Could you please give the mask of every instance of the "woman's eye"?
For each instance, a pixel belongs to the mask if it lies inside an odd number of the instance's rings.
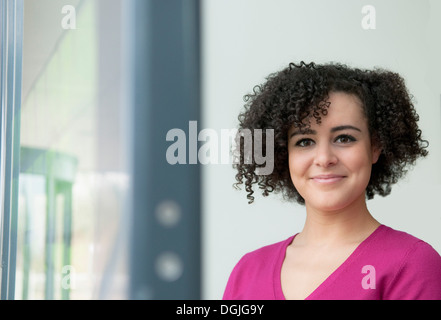
[[[306,147],[310,146],[314,144],[314,141],[311,139],[302,139],[298,141],[295,145],[299,147]]]
[[[338,136],[335,140],[335,142],[345,144],[356,141],[357,140],[353,137],[349,135],[342,135]]]

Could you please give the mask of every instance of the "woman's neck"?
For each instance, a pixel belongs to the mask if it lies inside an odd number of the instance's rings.
[[[348,244],[360,243],[370,235],[380,224],[368,211],[364,197],[342,210],[328,211],[322,211],[311,207],[306,204],[307,216],[303,230],[296,236],[295,240],[297,245],[321,246],[324,247],[338,246]]]

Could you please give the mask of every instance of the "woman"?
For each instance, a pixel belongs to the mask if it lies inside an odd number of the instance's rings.
[[[391,186],[403,176],[407,167],[414,164],[417,158],[426,156],[428,143],[424,140],[417,124],[418,118],[403,80],[398,74],[383,70],[360,70],[337,64],[302,64],[292,64],[287,68],[270,76],[264,85],[256,87],[253,94],[246,96],[246,109],[239,117],[241,129],[274,129],[274,171],[268,175],[257,175],[258,164],[237,163],[236,186],[244,183],[249,201],[254,202],[253,185],[257,184],[265,196],[274,191],[305,205],[307,215],[303,231],[284,241],[261,248],[244,256],[235,267],[229,279],[223,299],[441,299],[441,257],[429,244],[408,234],[385,226],[373,218],[366,206],[366,199],[371,199],[377,194],[385,196],[391,192]]]

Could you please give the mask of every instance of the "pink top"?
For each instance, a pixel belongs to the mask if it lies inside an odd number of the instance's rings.
[[[387,300],[416,299],[441,299],[441,256],[427,243],[406,233],[381,225],[366,239],[361,243],[342,265],[335,270],[329,277],[306,298],[312,300],[383,299]],[[266,246],[243,256],[231,273],[223,298],[227,300],[264,300],[285,299],[281,286],[281,268],[284,260],[287,247],[291,244],[295,235],[284,241]]]

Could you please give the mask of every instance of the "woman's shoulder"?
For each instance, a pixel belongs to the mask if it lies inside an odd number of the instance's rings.
[[[441,299],[441,256],[430,244],[416,237],[405,232],[386,227],[380,239],[377,249],[383,250],[382,254],[385,267],[387,264],[394,265],[394,272],[388,287],[387,293],[384,298],[395,299]]]
[[[437,251],[428,243],[421,239],[403,231],[396,230],[390,227],[382,225],[379,229],[376,236],[373,240],[370,250],[373,255],[380,255],[390,261],[396,261],[401,260],[406,263],[410,263],[415,262],[422,266],[437,264],[441,269],[441,257]]]
[[[286,247],[291,243],[294,236],[292,236],[287,239],[282,241],[261,247],[253,251],[244,254],[234,268],[230,275],[224,294],[223,299],[275,299],[274,286],[274,276],[278,266],[283,262]]]
[[[290,237],[284,240],[261,247],[255,250],[249,252],[244,255],[244,258],[251,259],[261,259],[261,258],[265,259],[271,257],[278,256],[282,250],[284,252],[289,245],[292,241],[294,237],[295,236],[290,236]]]
[[[286,249],[293,240],[294,236],[292,236],[284,240],[274,243],[267,245],[246,253],[242,257],[236,265],[235,269],[242,268],[246,267],[247,271],[251,267],[258,270],[264,270],[261,268],[269,268],[273,267],[277,260],[284,257]]]
[[[407,255],[412,253],[414,251],[419,251],[431,253],[437,253],[433,247],[425,241],[406,232],[394,229],[388,226],[382,225],[379,230],[378,234],[376,238],[376,250],[380,249],[391,252],[400,252]]]

